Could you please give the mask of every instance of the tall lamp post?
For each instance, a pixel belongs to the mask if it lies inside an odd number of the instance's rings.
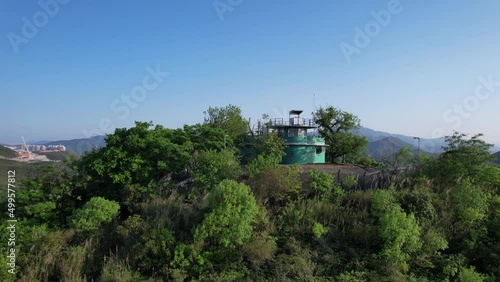
[[[413,137],[413,139],[417,139],[418,141],[418,146],[417,151],[418,161],[420,164],[420,146],[421,138],[419,137]]]

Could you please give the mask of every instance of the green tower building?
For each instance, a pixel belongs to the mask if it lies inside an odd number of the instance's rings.
[[[267,127],[268,132],[277,132],[278,135],[286,140],[287,147],[285,150],[286,155],[283,158],[282,164],[296,164],[319,163],[325,163],[325,157],[326,147],[324,138],[316,136],[309,136],[307,130],[317,128],[317,126],[313,120],[300,117],[302,110],[293,110],[289,112],[289,119],[287,121],[282,118],[275,118],[270,120],[270,123]]]

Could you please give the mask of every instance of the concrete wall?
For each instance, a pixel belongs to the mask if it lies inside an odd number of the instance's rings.
[[[325,157],[324,138],[312,136],[294,136],[292,137],[285,137],[288,146],[285,150],[286,154],[283,159],[283,164],[296,164],[319,163],[325,163]]]
[[[282,164],[302,164],[325,163],[326,159],[325,154],[326,150],[324,138],[313,136],[293,136],[291,137],[281,137],[286,140],[287,146],[285,150],[286,155],[283,158]],[[257,156],[259,152],[250,144],[246,146],[240,147],[240,151],[242,154],[242,163],[246,164],[251,159]],[[288,136],[288,128],[285,128],[285,136]]]
[[[282,164],[298,164],[319,163],[325,163],[325,152],[320,147],[314,146],[288,146],[285,150],[286,155],[283,158]]]

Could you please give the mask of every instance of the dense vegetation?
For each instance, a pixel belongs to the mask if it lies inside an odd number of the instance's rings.
[[[325,142],[328,146],[327,153],[327,159],[330,161],[337,161],[341,159],[348,162],[357,162],[363,155],[368,141],[365,137],[354,134],[352,130],[360,128],[360,119],[351,113],[343,111],[340,109],[330,106],[325,108],[321,107],[313,114],[313,118],[318,125],[318,130],[321,136],[325,137]]]
[[[45,165],[41,163],[33,163],[21,162],[10,160],[0,159],[0,183],[7,183],[7,177],[8,179],[7,171],[11,170],[15,170],[17,174],[17,181],[21,182],[28,178],[37,177],[44,173]],[[3,201],[6,197],[7,192],[7,188],[0,190],[0,201]],[[21,183],[18,183],[19,186],[22,186]],[[53,163],[49,165],[54,165]]]
[[[368,190],[342,189],[331,174],[312,170],[302,175],[299,167],[279,165],[283,152],[283,141],[275,135],[253,135],[261,153],[241,167],[236,143],[250,140],[238,108],[231,106],[224,108],[210,108],[203,124],[187,125],[180,129],[171,129],[139,121],[134,128],[118,129],[106,138],[107,147],[89,152],[79,159],[69,159],[60,165],[47,167],[42,175],[26,180],[16,195],[17,235],[17,276],[7,273],[7,257],[1,256],[0,281],[140,281],[498,281],[500,274],[500,167],[491,165],[490,145],[481,140],[480,135],[469,138],[458,133],[448,137],[446,151],[434,160],[421,158],[418,171],[404,182],[386,189]],[[7,234],[1,232],[1,242],[7,242]]]

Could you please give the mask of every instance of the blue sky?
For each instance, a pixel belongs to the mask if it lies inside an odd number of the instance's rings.
[[[0,88],[3,106],[0,121],[0,143],[19,143],[22,135],[29,141],[83,138],[93,134],[110,133],[117,127],[131,127],[135,120],[148,121],[174,128],[203,121],[203,111],[210,106],[239,105],[245,116],[256,120],[263,112],[275,117],[285,117],[290,109],[303,109],[308,116],[315,106],[332,105],[359,115],[362,125],[377,130],[429,138],[452,133],[453,129],[467,133],[484,133],[488,142],[500,144],[500,32],[500,1],[432,1],[404,0],[378,1],[218,0],[198,1],[188,0],[154,1],[74,1],[63,0],[21,1],[0,1]],[[156,69],[161,75],[157,81],[149,74]],[[352,53],[347,56],[345,45]]]

